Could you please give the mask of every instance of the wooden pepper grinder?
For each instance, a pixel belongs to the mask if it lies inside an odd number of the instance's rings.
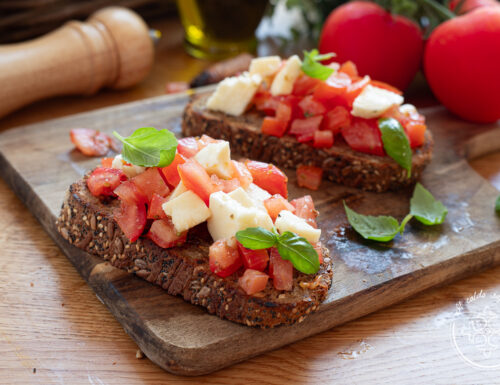
[[[127,88],[141,81],[151,69],[154,57],[153,41],[150,37],[148,28],[139,15],[125,8],[111,7],[95,12],[86,22],[70,21],[60,28],[46,35],[28,42],[0,46],[0,118],[13,111],[34,101],[59,95],[88,95],[96,93],[102,87],[117,89]]]

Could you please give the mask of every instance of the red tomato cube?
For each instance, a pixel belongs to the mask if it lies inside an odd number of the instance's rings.
[[[239,180],[235,178],[228,180],[221,179],[219,178],[214,174],[210,176],[210,177],[215,190],[216,191],[222,191],[226,193],[229,193],[240,187],[241,187],[240,181]]]
[[[105,155],[113,144],[113,139],[109,135],[105,134],[93,129],[79,128],[70,130],[70,139],[77,149],[85,155],[90,156],[101,156]]]
[[[238,279],[238,284],[243,290],[247,295],[251,295],[261,291],[265,289],[269,278],[269,276],[263,272],[251,269],[247,269],[242,276]]]
[[[323,173],[323,169],[319,167],[302,165],[298,167],[296,171],[297,177],[297,182],[300,187],[305,187],[312,190],[317,190],[321,183]]]
[[[138,188],[135,184],[130,181],[123,181],[113,192],[119,197],[121,201],[132,204],[144,205],[148,203],[148,199],[144,192]]]
[[[229,246],[225,240],[219,240],[212,244],[209,249],[209,267],[213,273],[221,277],[226,277],[236,272],[242,265],[242,260],[239,254],[236,246],[234,247]]]
[[[315,243],[317,244],[312,245],[313,247],[316,251],[318,255],[318,258],[321,265],[323,262],[323,254],[322,243],[320,242]]]
[[[335,108],[327,112],[324,117],[322,124],[322,129],[331,131],[334,135],[340,132],[342,127],[348,127],[351,123],[351,116],[349,111],[345,107],[341,106],[336,106]]]
[[[217,190],[207,172],[199,163],[191,159],[180,165],[178,167],[179,174],[183,183],[187,189],[192,191],[200,197],[204,201],[207,206],[209,206],[209,200],[210,194],[217,191]]]
[[[325,130],[323,131],[319,130],[314,133],[314,139],[313,146],[316,148],[329,148],[333,146],[334,140],[333,132],[331,131]]]
[[[167,197],[163,197],[155,193],[154,193],[150,202],[148,209],[147,215],[147,219],[161,219],[166,218],[166,215],[162,207],[162,206],[168,199]]]
[[[155,193],[161,196],[165,196],[169,194],[169,189],[162,176],[160,169],[156,167],[146,169],[143,173],[139,174],[131,179],[131,182],[135,184],[146,196],[149,203],[154,193]]]
[[[349,86],[347,87],[347,91],[343,95],[346,105],[350,108],[352,108],[353,103],[354,99],[358,96],[369,83],[370,82],[370,78],[369,77],[365,77],[353,83]]]
[[[106,158],[102,158],[101,161],[102,166],[106,168],[112,168],[112,163],[114,159],[115,158],[108,157]]]
[[[244,163],[232,160],[231,162],[232,166],[232,174],[233,178],[235,178],[239,180],[241,186],[245,189],[253,182],[253,178],[252,175]]]
[[[287,199],[288,195],[287,187],[288,177],[278,168],[271,164],[255,161],[247,161],[245,164],[247,168],[250,172],[253,178],[253,183],[272,194],[279,194]]]
[[[347,127],[343,127],[341,132],[344,139],[351,148],[357,151],[374,155],[383,156],[385,155],[380,129],[378,127],[377,119],[371,119],[353,118],[351,125]]]
[[[282,122],[275,117],[265,117],[262,123],[261,130],[263,134],[272,136],[281,137],[284,135],[287,129],[287,125]]]
[[[336,98],[344,94],[349,86],[351,85],[351,81],[350,77],[343,73],[334,73],[324,82],[317,86],[314,93],[314,98],[319,101],[326,103],[330,102]]]
[[[303,96],[308,95],[313,93],[316,87],[322,83],[321,79],[312,78],[304,74],[295,81],[292,93],[297,96]]]
[[[298,105],[302,111],[304,116],[307,117],[318,115],[323,115],[326,111],[326,109],[324,105],[313,97],[312,95],[308,95],[303,98],[298,104]]]
[[[273,285],[276,290],[282,290],[291,291],[293,286],[293,266],[291,262],[287,260],[282,259],[276,248],[272,248],[270,253],[269,270],[269,274],[273,281]]]
[[[146,224],[146,205],[122,200],[121,203],[120,208],[114,212],[114,219],[130,242],[135,242],[143,232]]]
[[[258,250],[254,250],[248,249],[243,246],[238,242],[237,244],[240,255],[242,259],[243,265],[248,269],[252,269],[260,271],[264,271],[266,269],[269,259],[268,253],[266,249]]]
[[[186,157],[185,157],[179,153],[176,153],[175,157],[171,164],[162,168],[161,167],[161,171],[168,184],[173,187],[175,187],[180,183],[180,178],[178,170],[178,166],[186,162]]]
[[[306,196],[293,200],[290,202],[295,208],[295,215],[301,218],[306,220],[306,222],[315,228],[317,228],[316,219],[318,212],[315,208],[314,203],[310,195],[306,195]]]
[[[323,116],[320,115],[304,119],[297,119],[293,120],[290,130],[290,134],[296,135],[298,141],[302,143],[305,142],[312,141],[314,137],[314,132],[318,130],[320,126]]]
[[[339,71],[339,72],[347,74],[351,78],[355,79],[359,77],[359,73],[358,72],[357,67],[351,60],[345,62],[340,66]]]
[[[154,220],[149,231],[146,235],[147,238],[151,239],[154,243],[163,248],[169,248],[179,246],[185,242],[187,237],[187,231],[180,234],[178,234],[174,227],[172,223],[169,219],[158,219]]]
[[[425,138],[426,124],[418,121],[410,120],[404,127],[410,143],[411,148],[415,148],[420,146],[424,144]]]
[[[90,174],[87,180],[87,186],[92,195],[97,196],[116,196],[114,191],[120,184],[128,179],[126,175],[121,170],[110,168],[98,167]]]
[[[197,154],[199,150],[198,141],[193,137],[186,137],[188,138],[183,138],[178,140],[177,153],[187,158],[190,158]]]
[[[275,221],[281,211],[286,210],[293,212],[295,212],[295,207],[288,202],[285,198],[283,198],[280,194],[276,194],[271,197],[267,199],[263,202],[266,209],[273,222]]]

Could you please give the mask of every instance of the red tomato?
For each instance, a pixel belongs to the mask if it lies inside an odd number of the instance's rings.
[[[275,221],[281,211],[286,210],[293,212],[295,212],[295,207],[288,202],[285,198],[278,194],[276,194],[271,197],[267,199],[263,202],[266,209],[273,222]]]
[[[273,280],[273,285],[276,290],[282,290],[291,291],[293,286],[293,266],[291,262],[287,260],[282,259],[278,252],[276,248],[271,248],[269,266],[269,274]]]
[[[145,205],[132,202],[128,202],[123,200],[121,202],[120,208],[114,212],[114,219],[122,230],[130,242],[135,242],[143,232],[146,224],[146,209]]]
[[[150,202],[153,195],[155,193],[163,197],[169,194],[169,189],[164,180],[161,174],[160,169],[156,167],[152,167],[132,178],[131,182],[135,184],[147,197],[148,202]]]
[[[346,91],[344,95],[343,96],[345,103],[346,107],[352,108],[353,103],[355,99],[362,91],[365,87],[370,82],[370,78],[369,77],[365,77],[355,82],[348,86]]]
[[[424,144],[425,138],[426,124],[416,121],[411,120],[406,125],[405,123],[404,128],[408,136],[411,148],[415,148],[420,146]]]
[[[119,197],[121,201],[132,204],[144,205],[148,203],[148,199],[144,192],[138,188],[135,184],[130,181],[125,181],[120,184],[113,192]]]
[[[338,98],[346,92],[348,87],[352,82],[350,77],[344,73],[336,72],[329,77],[326,81],[317,86],[314,92],[314,98],[318,100],[333,106],[343,100],[342,98]]]
[[[70,138],[72,142],[76,147],[80,151],[85,155],[90,156],[101,156],[106,155],[113,143],[113,139],[108,135],[92,129],[78,128],[70,130]]]
[[[323,82],[318,79],[310,77],[304,74],[303,74],[295,81],[292,93],[294,95],[302,97],[306,95],[312,94],[317,86]]]
[[[154,192],[148,207],[147,215],[147,219],[161,219],[166,218],[166,215],[162,207],[163,204],[167,202],[167,197],[163,197],[155,193]]]
[[[178,140],[177,153],[178,153],[187,158],[190,158],[197,154],[199,150],[198,141],[193,137],[186,137],[188,138],[183,138]]]
[[[196,161],[191,159],[180,165],[178,167],[179,174],[183,183],[187,189],[192,191],[198,195],[203,200],[208,207],[209,205],[209,198],[211,193],[217,191],[210,177],[204,168]]]
[[[219,140],[213,138],[207,135],[203,134],[199,140],[198,141],[198,147],[200,150],[208,145],[208,144],[215,143],[219,142]]]
[[[349,111],[345,107],[341,106],[337,106],[332,110],[328,111],[325,115],[323,119],[322,126],[321,126],[323,130],[327,130],[331,131],[334,135],[340,132],[342,127],[348,127],[351,123],[351,115]]]
[[[290,203],[296,208],[295,215],[301,218],[306,220],[306,222],[315,228],[317,228],[316,219],[318,212],[315,208],[314,203],[310,195],[305,196],[291,201]]]
[[[271,115],[274,116],[278,107],[279,103],[278,99],[271,96],[270,92],[264,91],[266,92],[259,92],[254,96],[253,101],[257,110],[262,111],[267,115]]]
[[[209,266],[212,272],[221,277],[226,277],[236,272],[242,265],[242,260],[239,255],[237,247],[230,247],[225,240],[219,240],[212,244],[209,249]]]
[[[266,269],[269,259],[268,253],[265,249],[259,250],[254,250],[248,249],[244,247],[238,242],[237,244],[239,252],[242,259],[243,264],[246,269],[252,269],[260,271],[264,271]]]
[[[461,6],[459,10],[458,14],[464,14],[481,7],[490,6],[499,6],[500,4],[497,0],[465,0]],[[462,1],[460,0],[451,0],[448,5],[449,9],[456,13],[456,9],[457,5]]]
[[[341,65],[339,69],[339,72],[347,74],[351,79],[355,79],[359,77],[359,75],[357,67],[352,61],[348,60]]]
[[[384,156],[385,154],[381,137],[381,133],[376,119],[370,119],[370,120],[359,118],[353,118],[351,126],[343,127],[341,132],[344,139],[351,148],[357,151],[374,155]]]
[[[305,187],[312,190],[317,190],[321,183],[323,171],[320,167],[309,166],[303,165],[298,167],[296,171],[297,177],[297,182],[300,187]]]
[[[262,133],[266,135],[276,136],[277,137],[281,137],[285,134],[287,127],[283,122],[274,117],[265,117],[262,124],[261,129]]]
[[[90,174],[87,180],[87,185],[92,195],[97,196],[116,196],[114,191],[122,182],[127,180],[127,176],[120,170],[110,168],[98,167]]]
[[[187,231],[180,234],[178,234],[174,227],[172,223],[169,219],[158,219],[154,220],[149,231],[146,235],[147,238],[151,239],[154,243],[163,248],[169,248],[182,245],[186,241],[187,235]]]
[[[232,160],[231,162],[233,171],[232,175],[234,179],[235,178],[239,180],[241,186],[245,189],[253,182],[253,178],[252,175],[245,165],[244,163]]]
[[[182,164],[186,162],[186,157],[178,153],[176,153],[175,157],[171,164],[160,169],[164,177],[169,185],[175,187],[179,184],[180,180],[178,169],[178,165]]]
[[[106,168],[112,168],[112,163],[114,159],[115,158],[106,157],[108,158],[102,158],[101,161],[102,166]]]
[[[265,289],[269,278],[269,276],[263,272],[251,269],[247,269],[242,276],[238,279],[238,284],[243,290],[247,295],[251,295],[261,291]]]
[[[333,132],[328,130],[321,131],[319,130],[314,133],[314,139],[313,146],[316,148],[329,148],[333,146],[334,140]]]
[[[500,66],[500,7],[483,7],[474,11],[447,21],[439,25],[431,34],[427,42],[424,60],[424,68],[427,79],[434,94],[449,110],[464,119],[475,122],[483,123],[494,122],[500,119],[500,92],[494,91],[500,89],[500,77],[498,73]]]
[[[241,187],[240,181],[239,180],[235,178],[228,180],[221,179],[219,178],[214,174],[210,176],[212,183],[215,189],[215,191],[222,191],[226,193],[229,193],[240,187]]]
[[[303,98],[298,104],[298,105],[302,111],[304,117],[308,117],[318,115],[323,115],[326,111],[325,106],[320,102],[315,99],[312,95],[308,95]]]
[[[353,1],[338,7],[333,10],[324,24],[319,43],[319,49],[321,53],[335,52],[337,56],[335,60],[341,62],[352,60],[356,65],[361,75],[367,74],[374,78],[388,83],[404,90],[414,77],[419,68],[423,50],[423,42],[422,31],[417,24],[402,16],[392,15],[377,4],[364,1]]]
[[[321,242],[317,242],[317,243],[313,245],[313,247],[316,251],[318,255],[318,258],[321,265],[323,262],[323,253],[322,246]]]
[[[322,122],[323,116],[319,115],[304,119],[296,119],[292,122],[290,130],[290,134],[296,135],[298,141],[302,143],[314,140],[314,132],[318,130]]]
[[[381,88],[392,92],[397,94],[402,95],[403,93],[402,91],[397,88],[386,83],[381,81],[374,80],[370,80],[369,83],[370,84],[375,87]]]
[[[245,164],[247,168],[250,172],[253,178],[253,183],[272,194],[279,194],[286,198],[288,197],[287,185],[288,177],[277,167],[271,164],[255,161],[247,161]]]

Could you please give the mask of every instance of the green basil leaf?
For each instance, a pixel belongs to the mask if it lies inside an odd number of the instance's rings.
[[[329,59],[335,55],[332,53],[324,54],[320,55],[318,49],[313,49],[311,52],[304,51],[304,59],[301,68],[304,73],[310,77],[319,79],[325,81],[334,71],[334,69],[323,65],[319,62],[321,61]]]
[[[347,218],[349,222],[356,232],[357,232],[364,238],[384,242],[390,241],[397,235],[400,230],[400,226],[397,220],[391,216],[368,216],[357,213],[348,207],[344,201],[344,207],[346,212]]]
[[[498,197],[495,204],[495,211],[498,212],[496,213],[500,215],[500,196],[498,196]]]
[[[443,223],[448,212],[447,208],[439,201],[435,200],[432,194],[419,183],[417,183],[415,187],[413,195],[410,201],[410,212],[417,220],[426,225],[434,225]]]
[[[277,240],[277,235],[272,232],[265,229],[261,227],[254,227],[239,231],[236,234],[236,239],[246,248],[254,250],[265,249],[272,247],[276,244]]]
[[[378,125],[382,135],[382,140],[386,153],[404,169],[408,170],[408,179],[411,175],[412,157],[412,152],[407,135],[406,135],[402,126],[396,119],[390,118],[383,118],[378,120]]]
[[[283,259],[291,261],[295,269],[306,274],[316,274],[320,266],[318,254],[311,244],[304,238],[292,232],[286,231],[278,237],[277,248],[279,253]]]
[[[177,141],[174,135],[167,129],[158,130],[152,127],[146,127],[135,130],[131,136],[124,138],[116,132],[113,133],[123,144],[122,156],[125,161],[138,166],[149,167],[163,167],[169,165],[173,160],[175,156],[177,145]]]

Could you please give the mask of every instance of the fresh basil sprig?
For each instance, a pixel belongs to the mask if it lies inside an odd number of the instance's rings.
[[[407,176],[409,179],[411,175],[412,157],[412,153],[408,138],[400,122],[393,118],[383,118],[378,120],[378,125],[382,135],[382,140],[386,153],[404,169],[407,170]]]
[[[357,213],[348,207],[344,201],[344,206],[348,220],[351,225],[363,238],[384,242],[391,241],[398,233],[403,234],[406,225],[413,217],[425,225],[435,225],[443,223],[448,212],[447,208],[439,201],[434,198],[430,192],[418,182],[415,187],[413,195],[410,201],[410,212],[402,221],[399,225],[397,219],[391,216],[370,216]]]
[[[167,129],[158,130],[152,127],[145,127],[135,130],[133,134],[125,138],[120,135],[115,131],[113,133],[123,144],[122,156],[125,161],[134,165],[145,167],[163,167],[169,165],[173,160],[175,156],[177,145],[177,141],[174,135]]]
[[[313,274],[317,272],[320,266],[319,259],[317,252],[305,238],[301,237],[294,233],[287,231],[280,235],[278,233],[269,231],[261,227],[254,227],[236,232],[236,239],[246,248],[254,250],[267,249],[271,247],[276,247],[282,259],[291,261],[295,269],[307,274]]]
[[[495,209],[496,213],[500,215],[500,196],[498,196],[498,197],[495,204]]]
[[[319,79],[325,81],[334,71],[334,69],[327,66],[321,64],[320,62],[331,58],[336,55],[333,53],[322,54],[320,55],[318,49],[314,49],[309,52],[303,50],[304,56],[303,62],[301,68],[304,73],[310,77]]]

